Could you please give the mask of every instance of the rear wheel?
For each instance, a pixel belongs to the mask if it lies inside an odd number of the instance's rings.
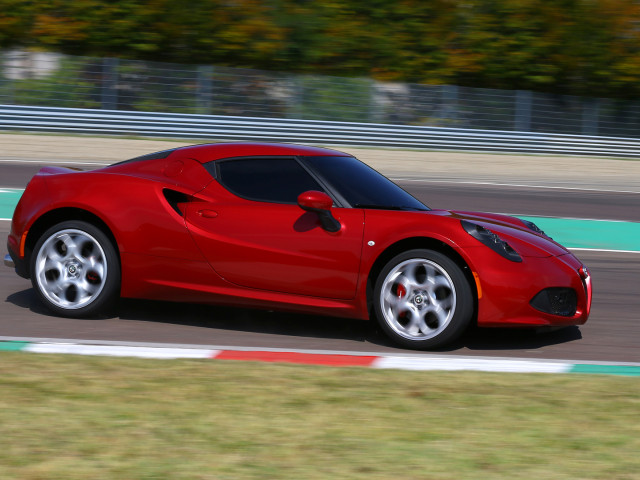
[[[115,248],[103,231],[90,223],[79,221],[66,221],[49,228],[40,238],[36,244],[31,259],[31,279],[35,290],[45,305],[59,315],[71,317],[91,316],[106,310],[118,296],[120,283],[120,266]]]
[[[451,342],[461,335],[469,323],[473,313],[473,296],[471,288],[460,267],[452,260],[440,252],[424,249],[415,249],[398,255],[388,262],[378,277],[374,292],[374,306],[376,317],[381,327],[390,338],[402,346],[415,349],[425,349],[439,347]]]

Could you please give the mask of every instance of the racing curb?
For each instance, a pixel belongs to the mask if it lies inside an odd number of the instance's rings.
[[[160,359],[208,359],[298,364],[343,367],[361,367],[418,371],[471,371],[515,373],[598,374],[632,376],[640,376],[640,363],[577,363],[559,360],[540,360],[459,356],[444,356],[424,354],[387,355],[344,352],[267,349],[258,350],[235,347],[193,348],[160,344],[128,344],[117,342],[109,344],[74,343],[47,341],[0,341],[0,352],[5,351],[58,354],[129,357]]]

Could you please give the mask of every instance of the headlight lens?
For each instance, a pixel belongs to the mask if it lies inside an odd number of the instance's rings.
[[[490,230],[477,224],[465,220],[461,220],[461,223],[466,232],[486,246],[490,248],[503,257],[514,262],[522,262],[522,259],[518,253],[504,240]]]
[[[530,221],[522,219],[520,219],[526,227],[538,234],[545,236],[548,238],[551,238],[541,229],[534,223]]]
[[[580,273],[581,278],[585,280],[590,277],[590,273],[587,267],[583,265],[579,270],[579,275]]]

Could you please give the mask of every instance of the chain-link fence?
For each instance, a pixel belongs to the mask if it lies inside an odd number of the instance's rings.
[[[634,102],[548,94],[526,91],[485,89],[450,86],[376,82],[371,79],[292,74],[215,66],[189,65],[71,56],[57,54],[19,51],[0,51],[0,103],[5,104],[202,114],[374,123],[585,135],[640,137],[640,101]]]

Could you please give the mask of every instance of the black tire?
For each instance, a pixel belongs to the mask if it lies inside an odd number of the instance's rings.
[[[109,311],[119,295],[121,270],[116,249],[106,234],[95,225],[82,221],[71,220],[59,223],[48,229],[38,240],[31,255],[30,270],[32,284],[40,300],[52,311],[60,316],[73,317],[90,317]]]
[[[452,260],[440,252],[424,249],[417,249],[404,252],[396,256],[387,263],[380,273],[376,281],[373,300],[375,317],[385,334],[396,343],[404,347],[414,349],[425,349],[438,348],[451,343],[464,332],[472,317],[474,309],[473,292],[461,268]]]

